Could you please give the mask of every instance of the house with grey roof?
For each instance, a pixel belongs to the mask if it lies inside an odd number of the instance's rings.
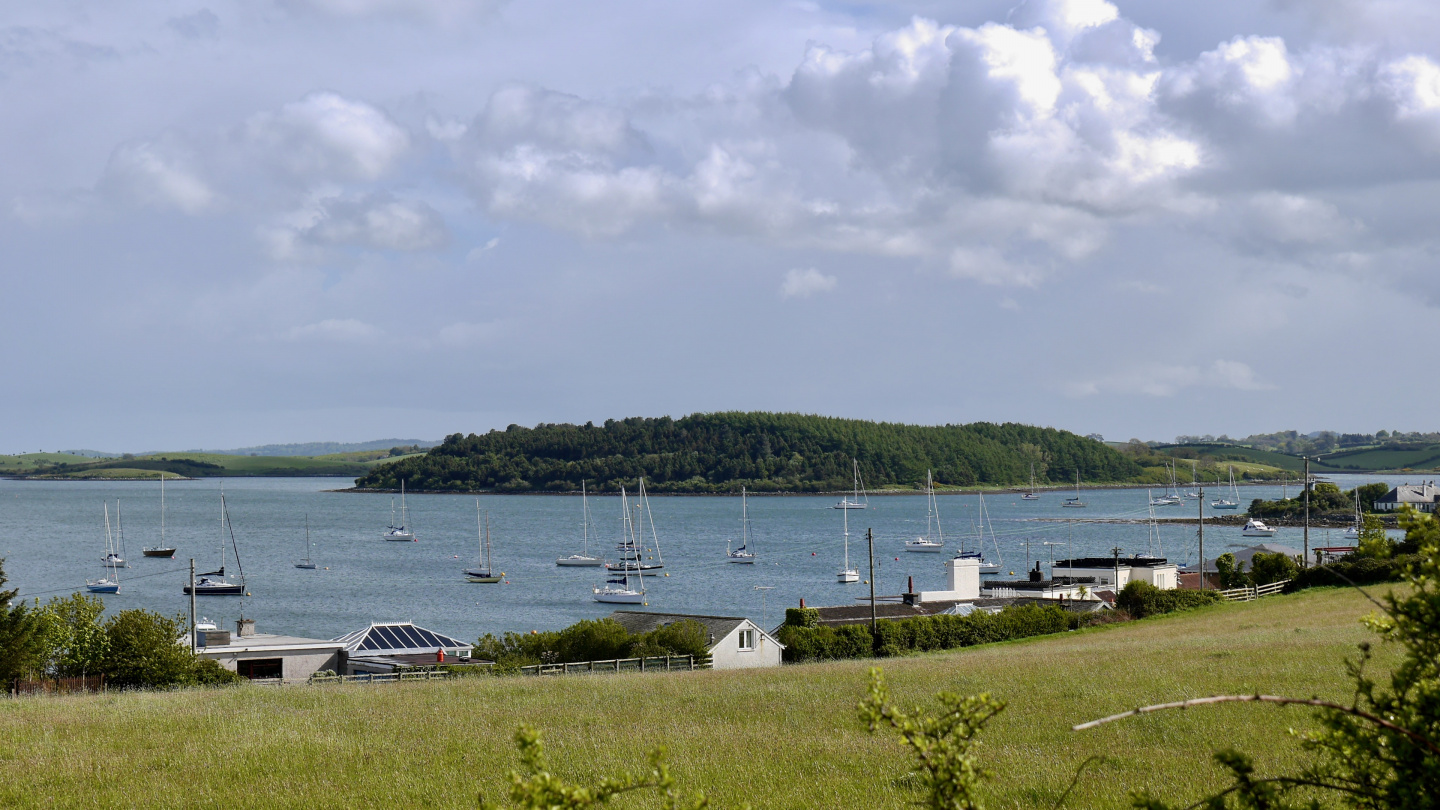
[[[1374,503],[1374,511],[1397,511],[1408,505],[1418,511],[1429,513],[1435,511],[1437,499],[1440,499],[1440,490],[1433,481],[1416,484],[1403,484],[1394,488],[1385,495],[1376,499]]]
[[[752,621],[742,617],[727,617],[620,610],[613,612],[610,617],[632,634],[642,634],[686,620],[698,622],[705,628],[708,636],[708,648],[713,669],[753,668],[779,666],[784,645]]]
[[[364,674],[384,674],[408,667],[441,664],[447,665],[481,663],[471,659],[472,644],[420,627],[410,622],[383,622],[373,624],[333,640],[342,647],[336,672],[347,675]]]

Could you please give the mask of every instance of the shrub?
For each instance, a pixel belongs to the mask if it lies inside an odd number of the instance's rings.
[[[1190,609],[1219,601],[1221,597],[1213,591],[1197,590],[1163,590],[1142,581],[1135,580],[1127,584],[1117,597],[1116,606],[1137,619],[1155,615]]]
[[[1257,586],[1265,585],[1292,579],[1299,573],[1299,567],[1294,558],[1282,553],[1273,553],[1257,552],[1252,559],[1250,579],[1253,584]]]
[[[789,626],[812,628],[818,626],[819,611],[814,608],[800,608],[786,608],[784,625]]]
[[[977,612],[966,615],[942,615],[879,621],[873,639],[868,625],[858,624],[829,627],[781,626],[778,640],[787,646],[783,657],[788,661],[826,660],[867,657],[872,655],[891,656],[917,651],[934,651],[1067,631],[1072,627],[1071,615],[1057,605],[1028,605],[1008,608],[996,614]]]
[[[217,686],[235,684],[244,682],[244,678],[237,673],[225,668],[218,662],[210,658],[197,657],[193,663],[192,672],[193,682],[198,685],[207,686]],[[334,671],[325,671],[334,676]]]
[[[108,643],[104,661],[104,670],[109,682],[118,687],[164,687],[194,683],[196,666],[190,649],[175,642],[185,634],[185,621],[141,609],[129,609],[116,614],[106,624],[105,630]]]
[[[1409,568],[1419,560],[1415,554],[1394,556],[1388,559],[1379,559],[1368,557],[1348,556],[1334,562],[1301,570],[1285,587],[1285,593],[1292,593],[1310,587],[1338,585],[1362,585],[1400,581],[1404,579]]]

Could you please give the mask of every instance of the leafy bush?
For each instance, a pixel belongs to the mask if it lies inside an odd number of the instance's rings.
[[[1116,606],[1137,619],[1155,615],[1190,609],[1219,601],[1221,597],[1216,592],[1205,590],[1162,590],[1146,582],[1135,580],[1127,584],[1117,597]]]
[[[42,629],[37,617],[22,604],[12,604],[18,592],[13,590],[0,590],[0,689],[8,690],[12,683],[22,675],[26,674],[43,665]],[[4,586],[6,579],[3,568],[3,559],[0,559],[0,589]]]
[[[245,679],[237,673],[222,666],[219,662],[212,659],[197,656],[193,663],[192,674],[193,682],[198,685],[205,686],[218,686],[242,683]]]
[[[878,622],[874,637],[865,623],[837,627],[784,625],[779,631],[778,640],[785,645],[784,659],[791,662],[900,655],[907,652],[943,650],[1039,635],[1063,632],[1072,628],[1072,616],[1057,605],[1009,607],[995,614],[977,611],[965,616],[953,615],[927,616]]]
[[[471,654],[478,659],[496,661],[495,673],[512,672],[520,667],[540,664],[567,663],[662,655],[692,655],[703,661],[708,658],[708,634],[703,625],[693,620],[685,620],[642,634],[631,634],[618,622],[608,617],[597,620],[583,620],[560,631],[521,633],[506,633],[499,639],[488,633],[478,641]]]
[[[1252,559],[1252,570],[1250,574],[1250,580],[1253,585],[1260,586],[1292,579],[1299,573],[1299,567],[1294,558],[1282,553],[1275,553],[1257,552]]]
[[[1408,568],[1419,560],[1416,555],[1398,555],[1385,560],[1351,555],[1328,564],[1302,569],[1285,587],[1285,593],[1292,593],[1309,587],[1343,585],[1363,585],[1404,580]]]
[[[170,618],[142,609],[129,609],[115,615],[105,624],[107,647],[104,660],[104,671],[110,684],[119,687],[164,687],[195,684],[196,670],[195,657],[187,647],[177,643],[176,639],[185,636],[187,624],[179,618]]]
[[[1218,580],[1221,588],[1226,589],[1242,587],[1250,584],[1250,578],[1244,571],[1245,563],[1236,560],[1233,553],[1227,552],[1216,558],[1215,565]]]

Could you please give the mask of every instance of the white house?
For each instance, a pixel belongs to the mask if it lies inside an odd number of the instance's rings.
[[[1374,511],[1398,511],[1404,506],[1410,506],[1421,512],[1435,512],[1437,500],[1440,500],[1440,490],[1433,481],[1419,484],[1403,484],[1394,488],[1385,495],[1376,499],[1374,503]]]
[[[343,644],[339,642],[256,632],[253,618],[236,621],[237,629],[233,636],[228,631],[197,630],[197,655],[218,661],[223,667],[251,679],[305,680],[317,671],[338,669]]]
[[[1162,558],[1136,556],[1130,558],[1096,557],[1057,561],[1052,565],[1051,577],[1057,580],[1069,579],[1074,580],[1092,579],[1097,587],[1117,592],[1132,580],[1142,581],[1161,589],[1174,589],[1178,587],[1178,566]]]
[[[981,580],[978,559],[956,557],[944,562],[947,582],[947,591],[922,591],[919,595],[919,602],[955,601],[974,600],[981,597]]]
[[[779,666],[784,645],[749,619],[741,617],[725,617],[633,611],[616,611],[609,616],[632,634],[646,633],[685,620],[695,621],[705,627],[708,635],[708,649],[714,669],[754,668]]]

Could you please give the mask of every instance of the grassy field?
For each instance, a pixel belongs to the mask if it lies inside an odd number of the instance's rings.
[[[358,477],[376,466],[411,456],[390,457],[387,450],[336,454],[316,457],[300,456],[247,456],[192,452],[169,452],[118,459],[96,459],[58,454],[29,454],[22,456],[0,456],[0,474],[67,479],[155,479],[163,469],[176,476],[189,477],[231,476],[334,476]],[[54,468],[55,463],[69,465],[63,468]]]
[[[1340,452],[1323,456],[1318,463],[1320,469],[1335,470],[1367,470],[1433,469],[1440,466],[1440,445],[1429,445],[1421,447],[1401,448],[1374,448]]]
[[[1178,455],[1177,451],[1192,450],[1204,457],[1212,455],[1217,459],[1229,459],[1213,461],[1220,467],[1222,474],[1226,464],[1236,464],[1238,472],[1241,464],[1250,464],[1269,469],[1299,472],[1303,470],[1303,460],[1297,457],[1269,451],[1228,445],[1193,444],[1191,445],[1168,445],[1158,448],[1159,452],[1177,456],[1178,462],[1182,468],[1186,466],[1184,458]]]
[[[30,472],[40,467],[56,464],[77,463],[86,463],[94,460],[87,457],[61,453],[28,453],[13,455],[0,455],[0,474]]]
[[[517,761],[511,736],[521,721],[541,728],[555,769],[569,779],[590,780],[642,765],[644,751],[662,744],[683,788],[703,791],[716,807],[900,807],[917,798],[902,778],[912,765],[893,737],[866,734],[855,715],[871,662],[842,662],[765,670],[530,679],[489,679],[395,685],[270,688],[0,700],[0,804],[103,807],[205,805],[243,807],[474,806],[477,793],[502,799],[505,774]],[[1255,692],[1346,697],[1341,659],[1368,635],[1357,622],[1370,605],[1352,591],[1319,590],[1059,636],[883,661],[892,692],[903,704],[928,703],[936,690],[989,691],[1010,704],[985,732],[979,752],[995,776],[990,782],[990,808],[1051,808],[1085,758],[1101,753],[1112,759],[1082,775],[1067,808],[1120,808],[1129,790],[1146,785],[1169,798],[1190,801],[1223,783],[1209,756],[1216,747],[1235,746],[1255,755],[1262,769],[1293,766],[1304,760],[1286,729],[1308,727],[1307,711],[1274,707],[1225,706],[1151,715],[1076,734],[1070,725],[1143,704],[1227,692]],[[618,807],[655,807],[655,802],[625,800]]]

